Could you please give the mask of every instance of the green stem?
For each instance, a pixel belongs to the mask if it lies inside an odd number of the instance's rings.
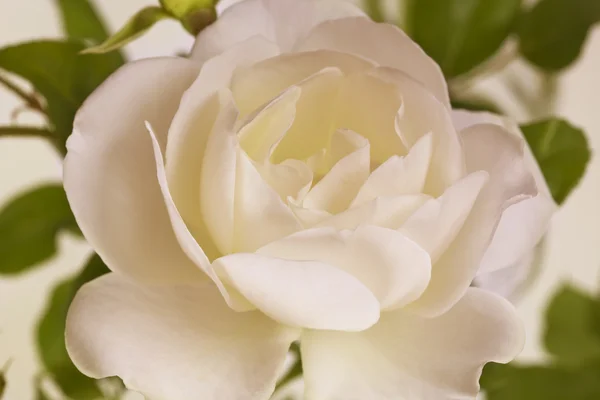
[[[34,127],[16,126],[0,126],[0,137],[41,137],[45,138],[54,139],[53,133],[49,130],[45,128]]]
[[[25,102],[29,108],[36,110],[46,115],[46,113],[40,101],[36,98],[34,94],[29,94],[6,78],[0,75],[0,84],[4,86],[13,93],[20,98],[25,101]]]
[[[385,21],[385,16],[381,4],[381,0],[363,0],[364,6],[368,14],[374,21],[381,22]]]

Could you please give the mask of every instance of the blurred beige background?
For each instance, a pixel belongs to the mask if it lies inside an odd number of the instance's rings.
[[[538,360],[544,357],[539,338],[542,329],[543,311],[548,298],[563,281],[570,281],[589,290],[596,290],[599,282],[600,258],[600,158],[594,157],[584,180],[555,218],[548,242],[548,258],[540,277],[517,307],[526,324],[528,341],[521,358],[525,360]],[[0,280],[0,366],[9,358],[14,361],[8,373],[8,384],[5,400],[28,400],[33,398],[33,379],[38,367],[33,328],[55,283],[74,273],[91,251],[85,243],[69,236],[60,239],[60,255],[28,275],[12,279]],[[561,82],[558,113],[587,130],[592,149],[600,150],[600,28],[589,38],[583,56],[577,64],[567,72]],[[11,139],[1,138],[0,143],[0,203],[22,190],[43,182],[58,181],[61,175],[61,161],[47,143],[34,139]],[[53,0],[23,0],[19,1],[0,1],[0,46],[38,38],[59,37],[61,33]],[[157,25],[150,33],[126,48],[132,58],[174,54],[189,49],[192,39],[175,22],[165,21]],[[112,31],[121,26],[129,16],[144,6],[158,3],[151,0],[96,0]],[[0,124],[10,124],[10,114],[19,104],[16,98],[0,89]],[[30,114],[19,117],[19,122],[34,123],[38,120]]]

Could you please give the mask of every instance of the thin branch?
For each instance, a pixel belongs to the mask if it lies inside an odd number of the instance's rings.
[[[53,133],[49,130],[45,128],[36,127],[16,126],[0,126],[0,137],[41,137],[45,138],[54,139]]]
[[[42,113],[46,115],[46,113],[41,103],[36,96],[35,93],[29,94],[6,78],[0,74],[0,84],[4,86],[9,90],[24,101],[27,105],[27,107],[33,109]]]

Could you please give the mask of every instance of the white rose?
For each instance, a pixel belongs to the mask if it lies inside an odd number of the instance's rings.
[[[261,400],[270,398],[291,342],[300,340],[307,400],[381,400],[385,399],[432,400],[475,397],[482,365],[488,361],[507,362],[519,353],[525,336],[513,308],[506,300],[485,290],[470,287],[480,267],[489,272],[523,258],[540,238],[554,205],[544,192],[538,192],[522,140],[498,124],[473,124],[458,131],[453,124],[445,81],[437,65],[397,27],[371,22],[350,4],[329,1],[249,0],[227,9],[218,21],[199,36],[190,59],[166,58],[142,60],[123,67],[93,94],[78,113],[65,164],[65,185],[74,213],[87,239],[113,272],[84,286],[73,301],[67,323],[67,346],[72,359],[83,372],[95,378],[117,375],[153,400]]]

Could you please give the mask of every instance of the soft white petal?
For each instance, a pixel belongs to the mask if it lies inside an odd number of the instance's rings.
[[[328,145],[330,139],[334,131],[333,120],[335,104],[338,97],[343,75],[341,71],[334,67],[328,67],[318,72],[296,85],[301,88],[302,93],[296,105],[296,116],[294,122],[273,153],[272,161],[277,163],[290,159],[297,159],[301,160],[307,158]]]
[[[396,91],[402,96],[402,106],[396,116],[395,125],[396,132],[408,148],[412,147],[424,135],[431,133],[433,141],[433,153],[425,188],[426,193],[436,196],[440,195],[448,187],[465,176],[465,162],[461,143],[452,122],[450,111],[424,87],[412,77],[400,71],[391,68],[379,67],[369,73],[374,76],[394,86]]]
[[[205,63],[197,79],[181,100],[181,104],[170,128],[166,153],[166,168],[170,191],[185,222],[195,238],[200,243],[211,260],[217,258],[220,254],[205,224],[200,211],[200,179],[207,141],[220,109],[217,91],[228,86],[233,72],[236,68],[245,66],[275,55],[278,49],[272,44],[259,37],[252,37]]]
[[[491,242],[503,212],[508,207],[528,198],[536,191],[535,182],[528,170],[523,155],[523,142],[497,125],[475,125],[462,131],[461,137],[465,150],[467,171],[486,171],[489,175],[489,181],[479,195],[470,213],[457,236],[444,253],[434,265],[430,285],[421,298],[411,306],[415,310],[430,315],[439,315],[447,310],[460,299],[475,278],[483,257]]]
[[[552,216],[557,208],[552,198],[546,182],[540,169],[529,147],[525,145],[524,154],[526,164],[535,179],[538,192],[534,197],[510,206],[503,214],[493,240],[482,262],[480,273],[485,273],[511,266],[527,255],[541,239],[547,230]],[[452,115],[455,126],[460,129],[483,123],[492,123],[503,127],[516,137],[523,138],[522,133],[516,124],[497,115],[483,112],[460,111],[453,111]]]
[[[276,191],[270,187],[258,171],[252,161],[240,147],[235,129],[238,114],[230,92],[225,90],[220,93],[222,109],[208,140],[201,173],[201,198],[202,216],[218,247],[222,254],[229,254],[234,252],[253,251],[264,244],[288,235],[301,228],[300,224]]]
[[[237,311],[245,311],[254,308],[236,293],[232,293],[231,289],[227,290],[214,270],[210,262],[202,248],[195,239],[185,224],[177,208],[169,191],[162,153],[154,132],[150,124],[147,121],[147,128],[151,136],[156,164],[157,172],[157,176],[175,234],[183,250],[186,254],[214,283],[223,296],[230,307]]]
[[[239,149],[237,157],[237,163],[235,193],[235,211],[233,252],[251,252],[264,245],[293,233],[301,229],[300,223],[291,210],[274,189],[270,187],[244,152]]]
[[[383,196],[396,196],[410,194],[417,194],[422,192],[424,187],[431,158],[432,144],[432,135],[429,134],[422,137],[410,150],[409,154],[404,157],[394,156],[389,159],[372,172],[353,201],[352,206],[360,205],[373,200],[378,197]]]
[[[283,366],[289,346],[297,337],[298,331],[280,325],[258,312],[237,313],[230,310],[212,284],[167,286],[159,287],[137,285],[116,274],[109,274],[88,283],[78,292],[70,308],[67,319],[66,342],[69,355],[80,370],[94,378],[120,376],[128,388],[139,391],[152,399],[161,400],[180,399],[267,400],[273,391],[277,377]]]
[[[191,85],[198,73],[198,67],[187,60],[175,58],[159,58],[130,63],[115,73],[87,99],[75,118],[74,131],[67,143],[68,152],[64,165],[64,184],[71,207],[86,238],[111,269],[142,280],[163,283],[204,279],[198,268],[184,253],[175,236],[157,178],[156,164],[150,139],[144,125],[145,121],[150,121],[159,133],[158,142],[163,149],[167,140],[165,135],[184,91]]]
[[[407,150],[395,129],[395,117],[403,102],[401,93],[392,85],[365,72],[346,75],[341,88],[335,109],[335,127],[352,130],[369,140],[371,148],[371,160],[374,165],[381,164],[391,157],[397,155],[405,154]]]
[[[270,160],[273,151],[292,125],[296,114],[296,105],[302,91],[301,87],[293,86],[287,90],[253,115],[248,116],[249,122],[241,128],[238,135],[241,147],[252,160],[256,168],[267,183],[285,200],[289,197],[296,198],[304,195],[310,187],[313,177],[312,171],[305,163],[290,159],[278,164],[273,164]]]
[[[226,8],[221,8],[222,12],[217,21],[199,34],[191,54],[192,59],[199,62],[203,62],[219,54],[238,43],[252,36],[259,35],[276,44],[281,52],[287,52],[316,25],[323,21],[351,16],[364,15],[359,8],[346,1],[290,0],[248,0],[238,2]]]
[[[367,70],[373,67],[372,63],[351,55],[332,51],[320,51],[285,54],[259,62],[247,68],[238,69],[232,79],[231,88],[242,115],[247,115],[268,102],[291,86],[299,83],[327,68],[335,68],[346,74]]]
[[[378,197],[369,202],[329,217],[320,219],[313,225],[319,227],[333,227],[337,229],[355,229],[359,226],[365,224],[374,225],[392,229],[397,229],[418,209],[431,198],[428,195],[405,195],[390,197]]]
[[[219,94],[220,109],[217,119],[207,140],[206,149],[202,160],[200,180],[200,204],[201,216],[220,254],[227,254],[233,252],[234,237],[235,195],[237,163],[239,145],[235,130],[238,113],[229,93],[222,90]]]
[[[449,97],[445,79],[439,66],[413,41],[402,31],[394,25],[382,23],[375,23],[368,18],[356,17],[324,22],[311,31],[305,41],[301,42],[294,50],[301,51],[306,51],[322,49],[338,51],[353,54],[365,58],[385,67],[391,67],[404,72],[421,83],[449,108]]]
[[[340,159],[322,179],[314,186],[310,190],[303,201],[303,206],[310,209],[323,210],[334,214],[346,210],[370,174],[370,147],[368,141],[365,140],[362,147]]]
[[[220,258],[213,263],[216,271],[261,311],[282,324],[306,328],[349,331],[358,331],[366,329],[376,323],[379,318],[379,303],[372,293],[356,278],[340,269],[320,261],[294,261],[257,254],[239,253]]]
[[[367,331],[356,333],[306,331],[301,337],[301,349],[304,369],[305,397],[312,400],[445,400],[475,398],[479,389],[478,381],[484,364],[491,361],[506,363],[518,355],[524,345],[524,331],[513,307],[505,300],[495,295],[472,287],[453,308],[443,315],[433,318],[423,318],[401,310],[382,314],[380,322]]]
[[[497,294],[508,299],[513,302],[518,300],[524,289],[527,289],[527,284],[531,282],[534,278],[540,263],[539,254],[540,249],[535,248],[515,263],[512,265],[488,273],[480,272],[474,282],[475,286]]]
[[[511,266],[527,255],[540,241],[549,228],[551,218],[557,208],[553,200],[541,193],[512,205],[504,211],[492,241],[481,262],[480,273],[487,273]]]
[[[426,249],[434,262],[438,260],[439,256],[445,251],[461,229],[483,187],[488,182],[489,174],[483,170],[469,175],[446,190],[443,195],[438,198],[428,200],[425,204],[407,219],[399,230]]]
[[[380,227],[364,225],[353,231],[340,231],[330,228],[320,228],[303,231],[268,245],[258,250],[259,254],[282,259],[298,261],[319,261],[336,267],[349,273],[357,278],[375,294],[383,309],[399,307],[415,300],[424,290],[429,280],[431,267],[429,255],[416,244],[397,231]]]
[[[300,87],[292,86],[261,109],[254,115],[249,116],[250,121],[240,129],[238,134],[241,147],[248,155],[252,159],[258,162],[263,162],[269,159],[274,148],[281,140],[293,124],[296,112],[296,104],[301,96],[302,90]]]

